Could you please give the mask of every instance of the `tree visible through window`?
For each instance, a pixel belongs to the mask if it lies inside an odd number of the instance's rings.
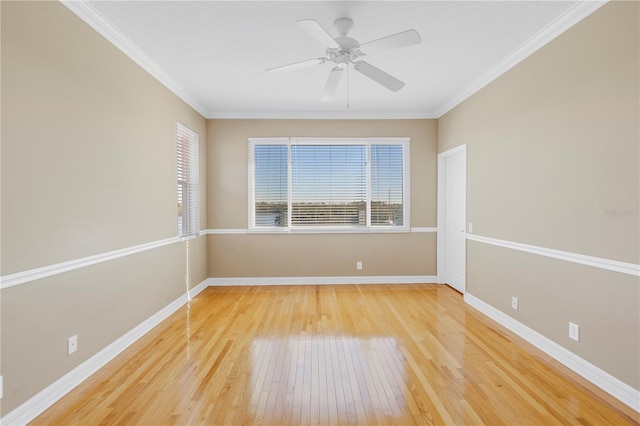
[[[403,227],[408,226],[406,211],[406,192],[408,185],[405,166],[408,155],[408,139],[348,139],[342,140],[290,139],[251,139],[250,144],[250,229],[281,229],[342,228]]]

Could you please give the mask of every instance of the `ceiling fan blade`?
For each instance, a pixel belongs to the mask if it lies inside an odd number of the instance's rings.
[[[399,91],[406,84],[376,67],[366,62],[362,61],[358,61],[353,63],[355,69],[366,76],[392,91],[395,92]]]
[[[338,86],[344,73],[344,67],[335,66],[331,71],[323,92],[321,99],[322,101],[326,101],[330,100],[334,98],[337,91]]]
[[[324,46],[334,48],[340,48],[340,46],[335,40],[316,20],[310,19],[296,21],[298,22],[296,23],[303,28],[308,33],[317,40]]]
[[[266,70],[266,72],[275,73],[281,73],[289,71],[308,67],[316,65],[323,64],[328,59],[324,58],[314,58],[316,59],[311,59],[290,64],[272,68]]]
[[[361,47],[368,49],[374,49],[387,50],[409,46],[421,43],[422,39],[416,30],[411,29],[406,31],[384,37],[361,44]]]

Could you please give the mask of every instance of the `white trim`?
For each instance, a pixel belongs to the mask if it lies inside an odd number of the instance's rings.
[[[367,229],[371,227],[372,223],[372,210],[371,206],[372,188],[371,172],[372,167],[371,160],[371,142],[366,142],[365,162],[366,160],[365,169],[365,195],[366,199],[365,206],[365,225]],[[406,209],[403,205],[403,225],[411,222],[406,222]],[[403,184],[404,186],[405,177],[411,175],[403,174]],[[406,159],[403,155],[403,168],[406,163]],[[406,198],[406,193],[403,186],[403,198]],[[293,222],[289,221],[289,225]]]
[[[464,180],[466,186],[467,180],[467,174],[466,170],[467,164],[467,145],[463,144],[438,154],[437,173],[437,226],[436,230],[437,234],[437,283],[444,284],[444,278],[445,258],[444,254],[445,246],[445,234],[444,230],[445,216],[444,205],[445,201],[444,197],[445,179],[445,160],[449,157],[461,153],[465,155],[465,175]],[[465,199],[465,228],[467,225],[467,211],[466,213],[467,200]],[[465,289],[466,287],[466,270],[465,272]],[[465,190],[465,196],[466,198],[466,188]],[[465,251],[465,259],[466,257],[466,249]]]
[[[436,119],[440,117],[432,112],[421,112],[416,111],[410,112],[352,112],[346,111],[336,112],[314,111],[316,112],[302,111],[262,112],[256,111],[243,111],[229,112],[210,111],[204,116],[208,119],[265,119],[276,120],[285,119],[326,120],[399,120],[422,119]]]
[[[466,234],[466,239],[492,245],[535,254],[566,261],[635,276],[640,276],[640,265],[636,264],[618,261],[564,251],[508,241],[472,234]]]
[[[293,180],[292,168],[293,160],[292,162],[293,155],[291,139],[288,140],[287,147],[287,226],[285,230],[291,229],[293,214],[293,194],[292,190]],[[255,192],[250,192],[250,203],[249,207],[251,210],[251,219],[248,225],[249,230],[251,231],[256,229],[255,220]],[[252,191],[255,191],[255,173],[254,173],[251,178]],[[255,158],[252,158],[252,165],[249,167],[253,167],[255,171]],[[279,231],[277,227],[272,230]]]
[[[157,64],[115,27],[87,1],[83,0],[59,0],[64,5],[87,24],[104,37],[117,48],[167,88],[199,113],[209,118],[205,108],[192,93],[187,90],[179,83],[171,77]]]
[[[141,252],[172,244],[191,240],[206,235],[239,235],[253,233],[259,234],[266,233],[281,233],[287,231],[271,232],[261,230],[235,229],[204,229],[196,236],[190,236],[183,238],[174,237],[112,251],[77,259],[6,275],[0,277],[0,290],[67,272]],[[376,227],[371,229],[330,231],[340,233],[398,233],[421,232],[435,232],[435,228],[412,228],[398,227],[397,229],[391,228]],[[330,232],[325,230],[296,230],[290,233],[298,233],[309,234]]]
[[[213,277],[206,280],[207,286],[260,286],[283,285],[328,285],[351,284],[418,284],[435,283],[436,277],[431,275],[414,275],[410,276],[337,276],[315,277]]]
[[[200,235],[238,234],[278,234],[282,233],[299,234],[332,233],[356,233],[354,234],[365,233],[437,233],[437,227],[388,227],[376,226],[369,228],[314,228],[302,229],[298,228],[290,230],[286,228],[266,228],[263,230],[259,228],[251,229],[208,229],[200,231]]]
[[[460,152],[465,152],[467,148],[466,149],[467,145],[466,144],[462,144],[460,145],[443,152],[439,153],[438,156],[442,156],[442,158],[445,158],[459,153]]]
[[[437,227],[411,227],[410,231],[413,233],[436,233],[437,231]]]
[[[636,411],[640,413],[640,391],[625,383],[603,370],[580,357],[562,346],[523,324],[471,294],[467,292],[464,296],[465,302],[498,323],[508,329],[589,381]]]
[[[248,234],[248,229],[208,229],[203,231],[202,230],[201,234],[209,235],[228,234]]]
[[[607,0],[588,0],[578,2],[536,34],[517,49],[494,66],[471,84],[465,87],[459,92],[455,94],[440,107],[435,116],[439,118],[506,72],[521,62],[551,41],[588,16],[607,3]]]
[[[410,144],[411,137],[289,137],[291,145],[355,145],[362,146],[366,145],[368,147],[372,145],[399,145],[406,146]],[[263,139],[268,143],[278,139],[272,138],[250,138],[251,141],[257,142]]]
[[[19,424],[27,424],[110,361],[126,349],[141,337],[163,321],[185,304],[189,300],[207,287],[207,281],[205,280],[135,327],[84,362],[66,374],[0,419],[0,424],[14,425]]]
[[[63,273],[130,255],[141,252],[179,242],[186,240],[175,237],[165,239],[116,250],[86,257],[28,270],[7,275],[0,277],[0,289],[3,289]]]
[[[577,23],[606,3],[608,0],[591,0],[579,2],[568,10],[470,85],[464,88],[448,100],[436,111],[390,112],[363,113],[359,112],[310,112],[293,111],[271,112],[246,111],[224,112],[207,110],[196,97],[170,76],[106,19],[86,0],[60,0],[63,4],[81,19],[170,90],[207,119],[343,119],[347,120],[360,119],[378,120],[383,119],[437,119],[471,96]]]
[[[373,226],[369,227],[363,226],[311,226],[305,227],[301,226],[277,228],[278,227],[266,227],[262,228],[258,227],[249,230],[250,234],[273,233],[306,234],[327,234],[338,233],[357,234],[380,233],[411,233],[411,227],[399,226],[381,226]]]
[[[403,219],[403,225],[406,227],[410,227],[411,221],[411,172],[410,165],[411,161],[410,151],[411,147],[410,138],[405,138],[407,142],[402,144],[403,148]],[[368,161],[370,163],[369,158]]]

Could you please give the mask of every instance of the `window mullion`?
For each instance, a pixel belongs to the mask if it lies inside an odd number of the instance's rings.
[[[291,139],[289,138],[287,142],[287,197],[288,198],[287,205],[287,228],[290,229],[293,227],[292,222],[292,167],[292,158]]]
[[[249,143],[249,153],[248,151],[249,163],[248,165],[249,169],[249,213],[248,211],[250,228],[256,226],[255,218],[256,214],[255,209],[255,199],[256,201],[255,192],[255,181],[256,177],[255,170],[255,154],[254,156],[255,143],[251,141]]]
[[[366,147],[366,226],[367,228],[371,227],[371,143],[367,140]]]
[[[409,197],[410,189],[410,169],[409,165],[410,161],[410,148],[409,144],[405,142],[403,145],[402,171],[403,169],[403,184],[402,188],[403,194],[403,225],[407,227],[410,223],[410,195]]]

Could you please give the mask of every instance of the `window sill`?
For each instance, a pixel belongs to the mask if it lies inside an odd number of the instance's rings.
[[[199,237],[204,234],[199,233],[185,236],[178,236],[178,241],[182,242],[183,241],[188,241]]]
[[[266,227],[262,228],[248,228],[248,234],[366,234],[389,233],[411,233],[411,228],[407,226],[398,227],[315,227],[283,228],[270,228]]]

